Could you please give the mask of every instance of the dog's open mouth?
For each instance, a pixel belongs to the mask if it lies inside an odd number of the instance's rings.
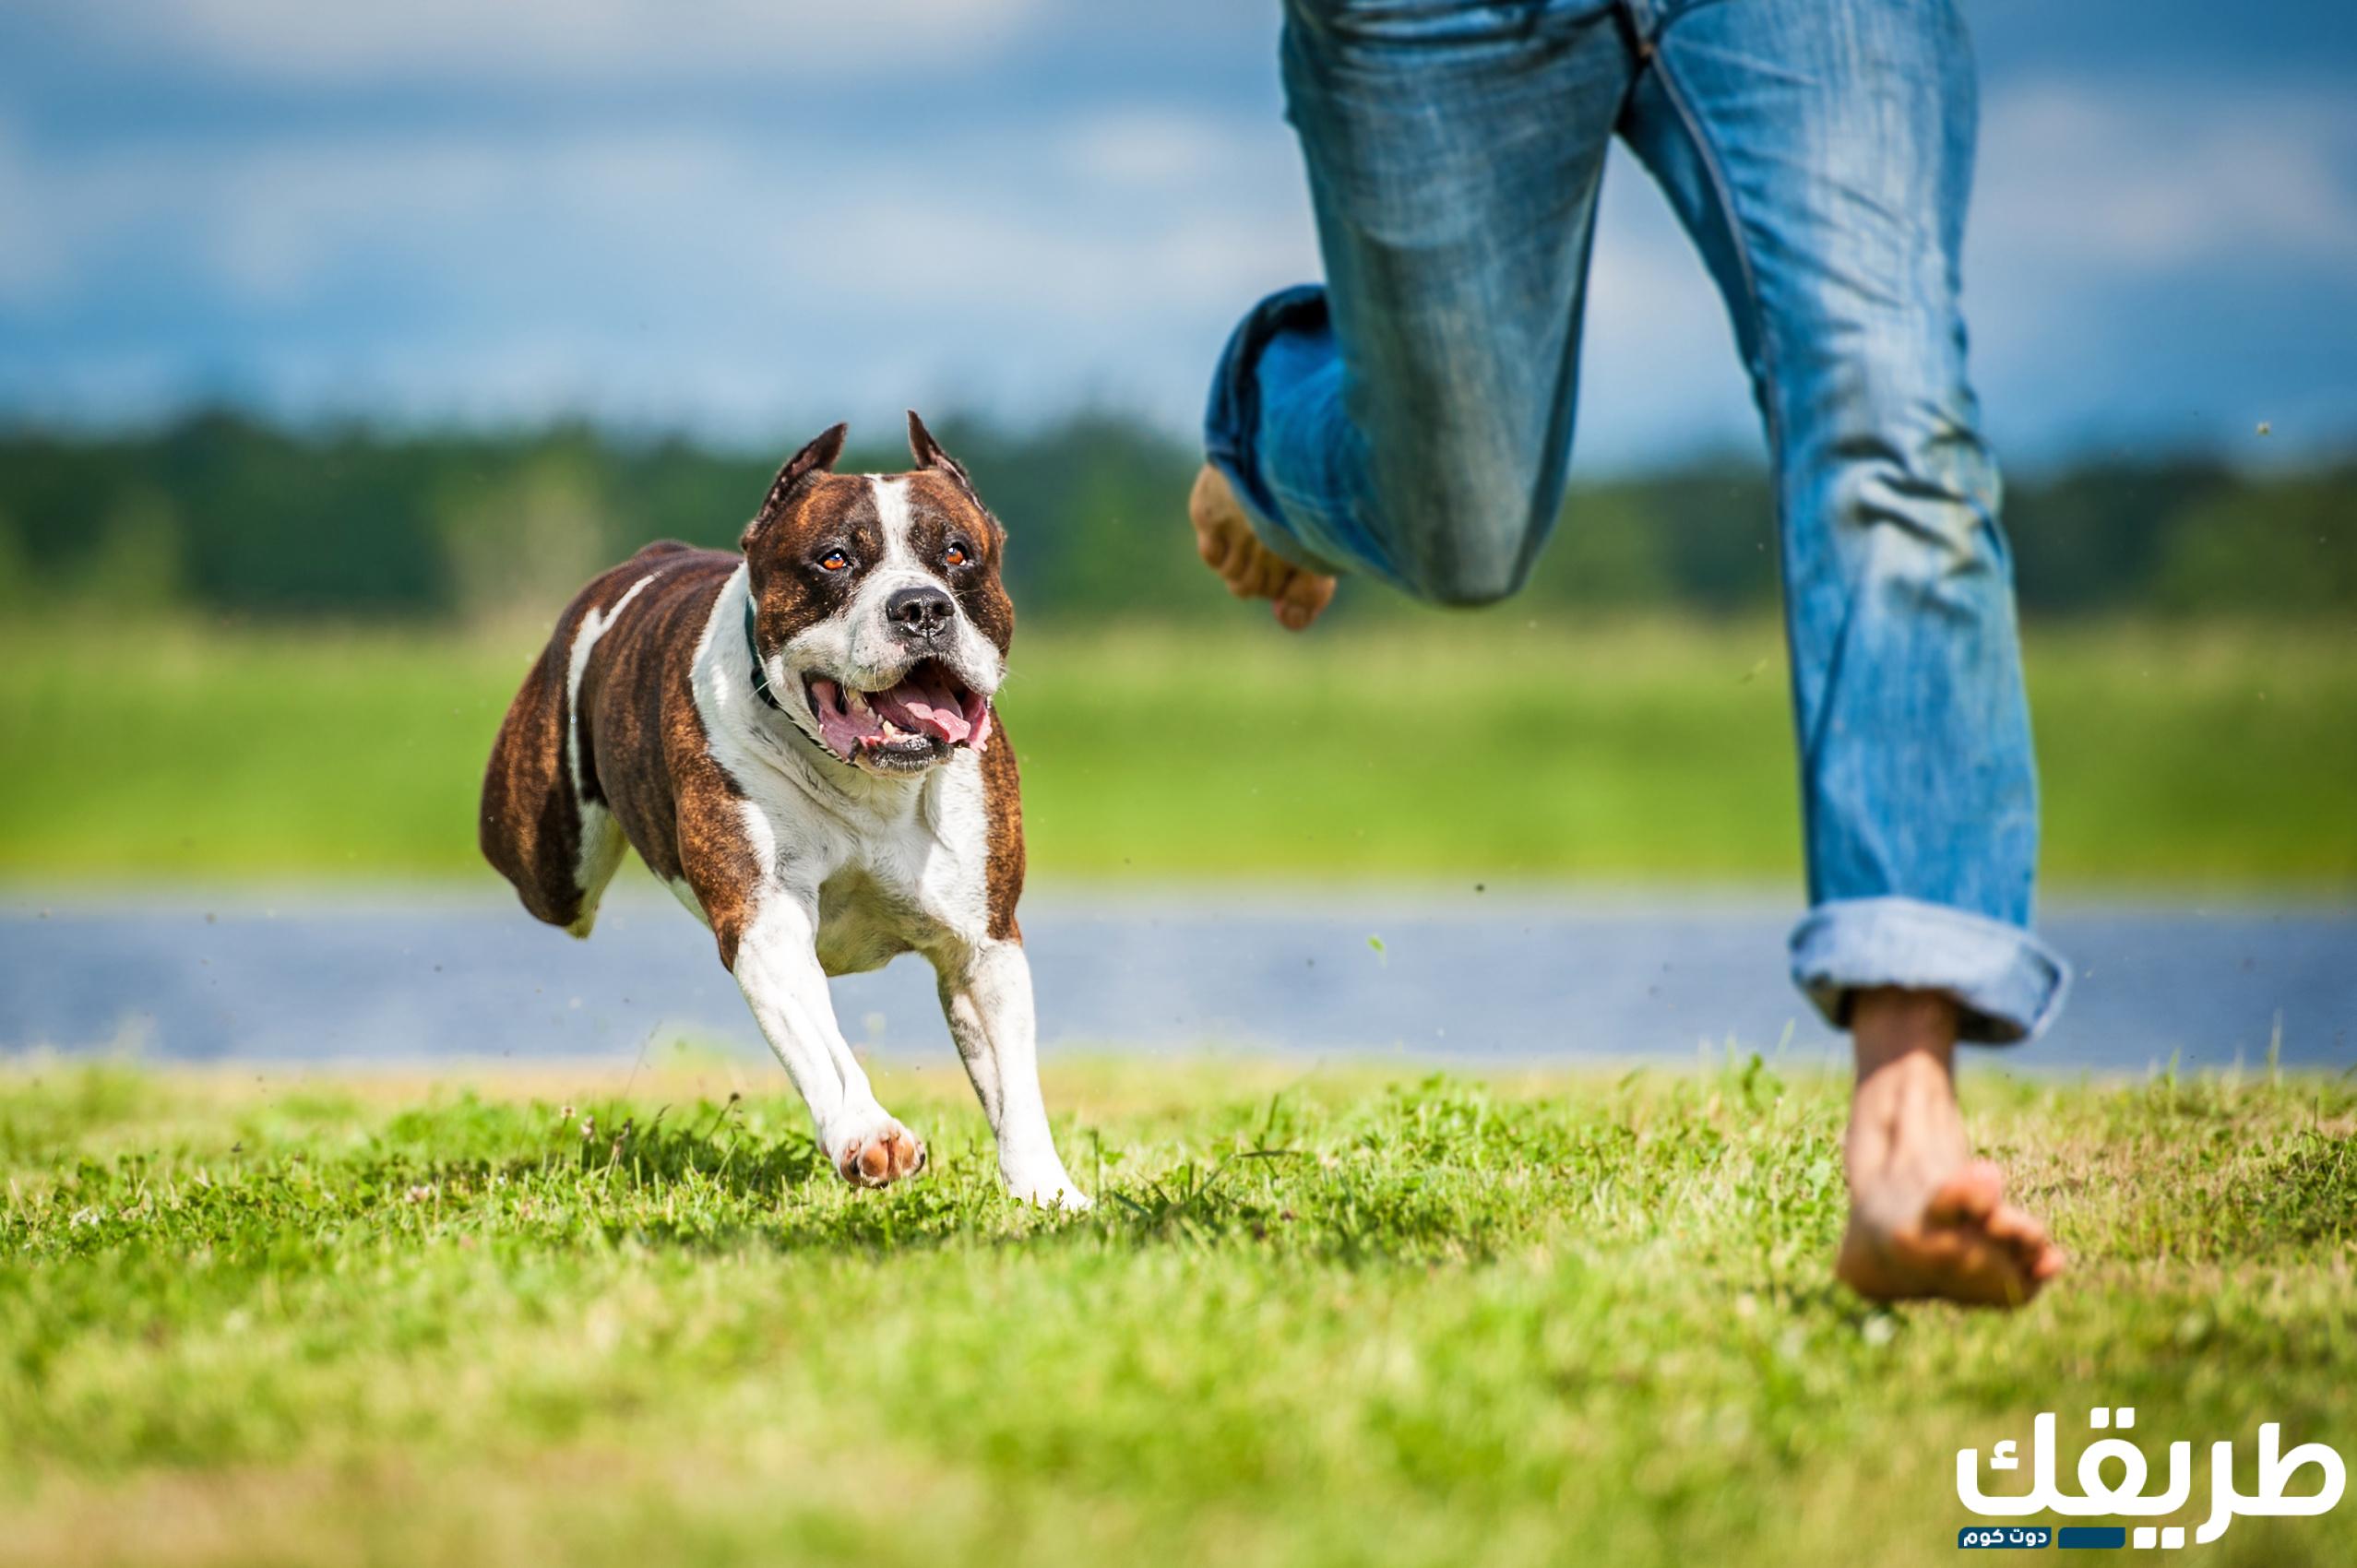
[[[825,744],[842,759],[892,768],[918,767],[943,758],[959,745],[981,749],[988,736],[990,719],[988,699],[964,687],[940,660],[921,660],[889,689],[862,693],[823,675],[805,678],[805,695]]]

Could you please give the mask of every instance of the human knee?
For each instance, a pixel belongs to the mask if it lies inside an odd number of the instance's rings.
[[[1787,475],[1804,488],[1837,544],[1874,543],[1958,566],[1982,562],[2004,550],[1995,526],[2001,493],[1995,462],[1979,430],[1977,404],[1962,379],[1929,354],[1893,356],[1831,367],[1815,386],[1786,389],[1786,460],[1798,470]]]
[[[2003,552],[1997,527],[1998,493],[1994,466],[1978,436],[1964,425],[1946,424],[1931,429],[1885,429],[1872,439],[1848,443],[1832,488],[1834,527],[1845,533],[1911,544],[1948,570],[1980,564]]]
[[[1463,541],[1444,541],[1404,567],[1405,585],[1416,597],[1427,602],[1449,608],[1477,608],[1494,604],[1511,596],[1521,587],[1526,574],[1519,564],[1495,551],[1477,547],[1466,548]]]
[[[1409,586],[1421,600],[1450,608],[1478,608],[1494,604],[1518,592],[1528,576],[1529,565],[1517,552],[1479,540],[1447,540],[1408,566]]]
[[[1536,543],[1544,532],[1536,520],[1542,505],[1529,484],[1460,478],[1451,482],[1429,487],[1416,499],[1414,515],[1397,517],[1391,538],[1411,541],[1399,553],[1398,567],[1404,586],[1418,598],[1442,606],[1468,608],[1492,605],[1519,591],[1528,577]]]

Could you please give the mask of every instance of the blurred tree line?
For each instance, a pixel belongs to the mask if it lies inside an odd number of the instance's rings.
[[[780,457],[723,452],[675,440],[636,440],[577,424],[527,434],[388,434],[356,429],[300,436],[233,415],[208,413],[137,436],[0,434],[0,603],[183,609],[232,616],[467,619],[550,615],[589,575],[656,537],[731,547]],[[2261,475],[2200,457],[2163,457],[2009,479],[2006,512],[2025,609],[2046,616],[2135,612],[2347,617],[2357,611],[2357,463]],[[1189,448],[1149,426],[1115,416],[1086,415],[1021,435],[957,420],[937,426],[1012,532],[1007,576],[1025,614],[1061,621],[1199,616],[1225,600],[1194,560],[1182,506],[1196,459]],[[1775,538],[1768,485],[1758,465],[1731,458],[1575,489],[1529,593],[1533,605],[1749,613],[1775,602]],[[845,456],[845,470],[905,468],[897,431],[888,445],[868,437]],[[1346,613],[1380,616],[1399,601],[1387,595],[1345,595]]]

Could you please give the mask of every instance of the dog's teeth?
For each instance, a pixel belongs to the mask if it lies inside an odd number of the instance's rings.
[[[864,694],[851,690],[848,695],[849,707],[848,712],[854,714],[868,714],[871,710]]]
[[[883,733],[888,739],[901,738],[905,733],[895,722],[886,718],[882,722]]]

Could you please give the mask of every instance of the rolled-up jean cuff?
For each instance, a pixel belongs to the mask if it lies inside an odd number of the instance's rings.
[[[1207,460],[1226,478],[1257,539],[1273,552],[1294,566],[1324,575],[1339,575],[1344,568],[1326,559],[1292,535],[1260,469],[1256,447],[1260,423],[1259,359],[1271,339],[1283,330],[1324,327],[1327,306],[1323,288],[1303,284],[1277,292],[1261,301],[1237,326],[1223,350],[1214,374],[1206,411],[1204,435]]]
[[[1961,1009],[1960,1039],[1994,1046],[2035,1039],[2058,1014],[2068,990],[2069,967],[2059,954],[2020,927],[1957,909],[1894,896],[1830,901],[1815,908],[1793,930],[1790,944],[1793,980],[1837,1028],[1847,1027],[1851,1000],[1857,991],[1885,986],[1936,991],[1953,997]]]

